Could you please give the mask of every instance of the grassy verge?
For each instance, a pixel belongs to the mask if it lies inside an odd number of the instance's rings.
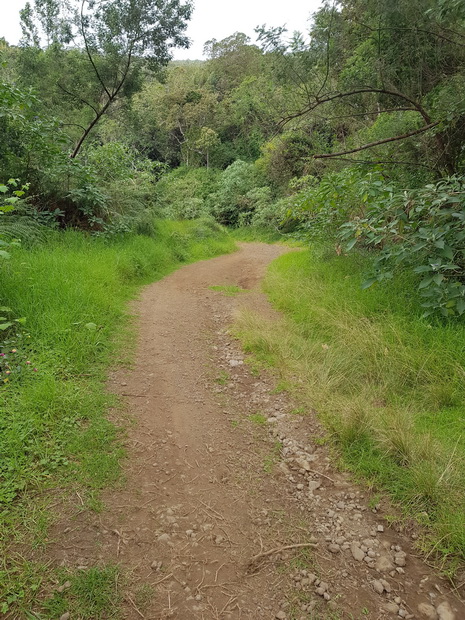
[[[272,264],[264,285],[273,305],[284,313],[282,320],[268,324],[250,314],[240,318],[237,330],[247,349],[255,354],[261,361],[278,369],[284,384],[294,385],[303,401],[316,409],[339,450],[345,466],[377,488],[385,490],[402,508],[406,518],[413,518],[424,526],[421,544],[432,557],[441,558],[443,569],[453,575],[465,561],[465,380],[465,327],[463,323],[441,324],[422,319],[418,300],[404,292],[413,289],[403,280],[365,291],[359,287],[369,259],[357,255],[337,257],[332,251],[316,248],[285,255]]]
[[[131,330],[126,305],[142,284],[161,278],[181,264],[232,251],[234,243],[219,226],[206,222],[156,222],[152,236],[133,236],[111,241],[93,238],[77,232],[51,234],[47,242],[32,249],[16,249],[9,263],[3,262],[0,273],[0,305],[8,306],[16,317],[27,317],[23,335],[0,342],[0,352],[4,354],[0,366],[0,572],[0,612],[14,618],[51,617],[28,614],[37,607],[37,595],[46,586],[47,572],[43,566],[27,560],[28,550],[45,545],[53,507],[63,490],[77,490],[86,508],[100,510],[99,490],[117,480],[122,452],[118,430],[106,417],[107,409],[116,402],[105,390],[105,380],[108,367],[131,358]],[[80,611],[78,617],[101,617]],[[81,590],[75,586],[77,600]]]

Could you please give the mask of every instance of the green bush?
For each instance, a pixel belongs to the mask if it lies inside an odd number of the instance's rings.
[[[371,276],[363,285],[367,287],[392,277],[403,268],[412,271],[419,279],[418,285],[426,315],[438,313],[445,317],[464,314],[465,310],[465,177],[452,177],[416,190],[397,192],[390,191],[382,184],[376,199],[369,202],[364,217],[355,217],[341,227],[340,238],[348,242],[348,250],[359,244],[379,250]]]
[[[256,167],[252,164],[237,160],[222,172],[219,179],[217,191],[208,197],[211,205],[211,211],[217,220],[223,225],[234,226],[245,224],[250,220],[257,204],[266,200],[270,195]]]
[[[157,203],[164,216],[176,219],[194,219],[210,215],[210,208],[207,199],[209,195],[217,190],[220,171],[214,169],[181,167],[165,175],[159,180],[156,186],[156,195]]]

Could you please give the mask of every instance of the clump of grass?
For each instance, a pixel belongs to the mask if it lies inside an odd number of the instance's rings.
[[[233,285],[216,285],[210,286],[210,290],[221,292],[228,296],[234,296],[238,294],[248,292],[247,289],[244,289],[239,286]]]
[[[255,424],[260,426],[264,426],[267,422],[267,418],[262,414],[258,412],[257,413],[248,415],[248,418],[251,422]]]
[[[282,445],[279,441],[275,441],[273,445],[272,449],[270,453],[266,454],[263,460],[263,468],[264,472],[268,474],[272,473],[275,466],[280,460],[281,456]]]
[[[152,600],[155,595],[155,591],[153,586],[148,583],[144,583],[138,586],[134,594],[134,598],[136,605],[139,609],[145,610],[148,606]]]
[[[259,241],[265,243],[273,243],[281,241],[285,241],[289,239],[289,237],[271,229],[263,227],[264,228],[258,227],[244,226],[231,230],[231,237],[238,241],[249,242]]]
[[[230,379],[230,375],[225,371],[221,371],[217,377],[215,378],[215,382],[219,385],[224,386],[228,383]]]
[[[73,573],[68,571],[61,571],[59,575],[61,583],[70,585],[61,592],[56,591],[42,606],[43,610],[56,619],[67,612],[72,616],[86,620],[96,620],[119,617],[119,609],[120,597],[117,586],[119,574],[119,569],[115,566],[107,565],[100,567],[93,567],[86,570],[80,570]]]
[[[301,416],[305,416],[307,413],[307,411],[305,407],[299,407],[292,409],[289,413],[292,415]]]
[[[285,254],[272,264],[264,284],[273,306],[285,314],[280,321],[268,321],[245,311],[238,320],[236,330],[246,350],[253,353],[257,364],[271,364],[277,368],[280,384],[292,384],[304,407],[316,409],[338,447],[347,467],[374,486],[387,491],[403,508],[407,516],[418,518],[428,528],[424,538],[430,548],[447,558],[448,566],[465,560],[465,537],[462,532],[465,519],[465,461],[461,456],[465,448],[465,382],[465,324],[459,322],[446,324],[421,318],[422,309],[408,282],[399,278],[395,283],[366,290],[360,288],[370,258],[358,255],[338,256],[318,247],[302,252]]]

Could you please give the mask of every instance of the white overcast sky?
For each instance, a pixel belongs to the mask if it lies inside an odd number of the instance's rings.
[[[220,40],[238,31],[245,33],[255,40],[254,28],[258,25],[277,26],[286,25],[291,33],[296,30],[306,32],[310,15],[321,6],[322,0],[261,0],[194,0],[195,8],[187,33],[192,42],[190,50],[173,50],[175,59],[202,59],[203,44],[208,40],[213,38]],[[0,37],[4,37],[11,44],[16,44],[21,36],[19,24],[19,10],[24,7],[27,0],[0,0]]]

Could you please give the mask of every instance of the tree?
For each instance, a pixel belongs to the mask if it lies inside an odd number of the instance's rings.
[[[440,21],[435,17],[433,0],[342,0],[324,6],[315,16],[311,32],[311,42],[306,46],[282,43],[283,29],[258,30],[263,47],[282,60],[281,65],[287,67],[284,80],[293,80],[294,100],[280,120],[281,127],[310,124],[332,107],[332,127],[350,117],[358,119],[359,127],[365,127],[382,115],[392,115],[392,133],[379,139],[360,144],[356,130],[352,132],[347,145],[345,140],[328,153],[313,155],[321,158],[340,157],[367,150],[382,150],[385,143],[408,144],[412,139],[422,144],[424,162],[441,174],[451,174],[456,170],[460,152],[465,111],[461,94],[449,97],[449,107],[444,107],[445,98],[440,92],[461,75],[462,81],[465,61],[465,34],[462,21],[454,23],[443,13]],[[412,121],[409,127],[396,128],[394,120],[403,116]],[[304,58],[310,69],[301,71]]]
[[[224,97],[230,90],[240,85],[245,76],[260,75],[262,68],[262,53],[258,47],[250,44],[250,39],[243,33],[237,32],[232,35],[222,40],[218,41],[214,39],[206,42],[204,46],[204,53],[209,59],[207,64],[208,68],[211,73],[209,80],[214,86],[220,97]]]
[[[180,0],[110,0],[98,3],[92,0],[74,0],[70,3],[66,0],[34,0],[34,9],[28,4],[22,13],[23,45],[39,47],[42,33],[47,37],[47,46],[72,46],[81,50],[89,71],[89,75],[94,85],[92,99],[83,98],[80,92],[72,88],[62,87],[66,95],[85,105],[92,113],[70,156],[74,158],[78,155],[83,143],[114,102],[123,97],[129,97],[139,90],[141,70],[157,71],[169,61],[171,47],[187,47],[189,42],[184,33],[192,11],[189,1],[183,4]],[[58,30],[53,24],[61,24]]]
[[[217,132],[212,129],[208,127],[202,127],[200,130],[200,135],[195,144],[200,153],[204,154],[206,159],[206,167],[209,168],[209,158],[210,150],[214,147],[218,145],[220,141]]]

